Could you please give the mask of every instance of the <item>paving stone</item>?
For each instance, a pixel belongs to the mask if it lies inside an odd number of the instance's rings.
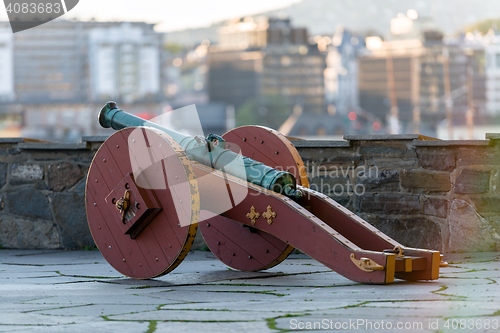
[[[383,332],[393,330],[403,332],[433,332],[429,327],[430,321],[426,318],[407,316],[401,318],[379,317],[374,316],[352,317],[345,317],[345,314],[326,314],[322,315],[312,314],[313,315],[282,318],[275,319],[277,329],[294,331],[297,330],[311,332],[318,332],[323,331],[334,332]],[[398,325],[407,325],[405,329],[397,329]]]
[[[276,332],[276,330],[272,330],[268,328],[267,323],[259,321],[246,321],[244,322],[229,322],[231,323],[219,322],[169,322],[163,323],[161,322],[157,324],[157,332],[191,333],[194,332],[236,332],[255,333]]]
[[[112,320],[129,321],[138,321],[142,320],[153,321],[185,321],[208,322],[218,321],[223,322],[261,321],[273,315],[266,311],[253,309],[246,311],[239,311],[228,308],[222,309],[221,310],[206,308],[198,308],[194,310],[177,310],[171,309],[137,313],[125,315],[118,315],[108,317]]]
[[[84,315],[90,318],[95,318],[101,316],[111,317],[116,316],[126,316],[132,313],[139,316],[156,310],[156,304],[123,304],[109,303],[102,297],[94,297],[94,301],[98,300],[99,304],[94,304],[90,303],[84,304],[78,304],[66,306],[58,306],[55,308],[33,311],[32,313],[40,314],[52,317],[66,317],[64,318],[76,317]]]
[[[148,280],[135,280],[123,277],[111,268],[97,251],[26,251],[0,250],[0,332],[94,332],[160,332],[274,332],[278,330],[299,330],[290,325],[319,322],[330,323],[352,320],[362,320],[356,332],[385,331],[373,326],[378,324],[419,323],[424,325],[418,329],[404,329],[405,332],[452,332],[443,327],[446,319],[500,320],[497,301],[500,295],[498,284],[498,264],[500,253],[447,254],[444,258],[451,263],[449,267],[443,268],[438,281],[412,283],[399,281],[389,285],[364,285],[350,281],[304,255],[293,255],[283,263],[266,272],[238,272],[229,270],[208,252],[197,251],[188,255],[176,271],[158,279]],[[440,327],[435,329],[428,326],[438,320]],[[480,330],[491,333],[495,330]]]
[[[30,326],[18,330],[14,327],[10,326],[4,331],[2,331],[2,326],[0,326],[0,332],[32,333],[57,333],[80,332],[105,333],[113,332],[128,333],[146,332],[150,324],[147,322],[111,322],[102,320],[101,322],[96,322],[92,319],[82,323],[75,323],[60,325],[50,325]]]

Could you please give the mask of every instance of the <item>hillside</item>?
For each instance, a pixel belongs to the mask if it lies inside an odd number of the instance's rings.
[[[307,27],[311,34],[333,34],[337,25],[341,25],[352,30],[360,32],[373,31],[386,35],[389,31],[389,21],[400,12],[405,12],[409,9],[416,9],[420,16],[433,17],[438,28],[448,34],[454,34],[475,23],[482,20],[500,18],[500,1],[496,0],[391,0],[302,0],[302,1],[282,9],[264,13],[262,15],[284,15],[290,17],[294,25]],[[191,44],[203,39],[217,40],[217,29],[225,22],[218,22],[206,28],[190,29],[167,33],[167,41],[185,44]]]

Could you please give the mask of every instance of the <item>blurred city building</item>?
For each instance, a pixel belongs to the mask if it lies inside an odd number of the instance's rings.
[[[484,138],[484,132],[500,132],[500,36],[497,31],[467,33],[453,38],[442,34],[433,20],[411,9],[387,22],[391,30],[389,38],[357,32],[348,27],[331,28],[332,34],[310,36],[307,28],[294,26],[289,18],[260,16],[240,18],[218,25],[218,38],[213,40],[204,39],[190,45],[178,45],[166,34],[155,32],[154,25],[141,22],[85,22],[57,20],[13,35],[8,22],[0,22],[0,136],[21,136],[51,140],[80,140],[80,135],[107,134],[95,121],[95,112],[108,100],[115,99],[123,109],[150,119],[167,111],[195,104],[205,133],[223,133],[236,125],[259,124],[275,128],[290,136],[313,138],[340,138],[345,134],[400,133],[416,133],[447,139],[463,139]]]
[[[100,101],[112,99],[118,99],[126,103],[148,100],[153,101],[159,101],[161,88],[160,83],[160,61],[161,39],[159,34],[155,32],[147,25],[133,25],[129,23],[123,23],[116,26],[95,28],[90,30],[88,36],[88,51],[90,75],[90,96],[92,101]]]
[[[15,98],[13,67],[13,35],[9,25],[0,25],[0,132],[4,133],[7,136],[17,136],[19,125],[19,116],[5,112],[1,112],[1,105],[12,102]]]
[[[337,135],[363,133],[361,134],[377,133],[381,130],[380,126],[373,126],[373,124],[380,124],[380,121],[370,113],[364,111],[359,105],[359,94],[358,83],[359,69],[358,58],[365,48],[365,42],[364,38],[341,26],[338,26],[332,38],[325,36],[318,40],[320,48],[326,48],[326,68],[324,73],[325,85],[325,100],[327,104],[328,114],[334,117],[335,129]]]
[[[486,82],[486,97],[487,101],[486,106],[486,112],[491,115],[500,116],[500,35],[496,35],[492,30],[485,36],[476,36],[485,44],[484,53],[484,58],[481,58],[483,65],[484,63],[485,68],[482,72]],[[477,43],[471,43],[473,46],[474,54],[480,53],[477,50]],[[470,35],[472,42],[474,37]]]
[[[233,105],[236,111],[236,118],[239,123],[255,123],[277,128],[295,111],[301,113],[301,121],[313,123],[314,133],[326,133],[329,125],[319,121],[319,115],[326,114],[324,83],[325,55],[321,53],[316,45],[310,43],[307,29],[293,26],[289,19],[275,18],[248,18],[234,20],[219,30],[219,44],[211,46],[208,50],[208,94],[210,101],[227,103]],[[295,126],[291,126],[288,135],[294,135]],[[309,119],[304,121],[303,116]]]
[[[449,128],[447,138],[453,138],[453,123],[460,122],[467,117],[471,117],[472,107],[475,116],[485,114],[485,104],[486,100],[485,85],[484,43],[474,48],[466,48],[464,42],[458,39],[453,40],[445,39],[442,33],[432,29],[433,25],[429,18],[420,18],[416,12],[410,11],[405,15],[399,15],[391,23],[392,39],[383,41],[380,37],[374,36],[366,38],[367,51],[359,57],[359,99],[360,107],[381,120],[389,133],[418,133],[437,137],[440,124],[444,120]]]
[[[198,135],[214,133],[215,134],[222,134],[235,127],[235,123],[234,106],[225,102],[210,102],[208,96],[207,82],[208,70],[207,59],[208,49],[211,44],[209,40],[205,39],[198,43],[190,47],[186,47],[170,42],[166,33],[164,42],[165,48],[162,67],[163,67],[163,89],[171,109],[179,109],[189,105],[195,104],[198,115],[202,128]]]
[[[160,80],[160,61],[162,49],[161,35],[153,30],[153,25],[140,22],[84,22],[56,20],[32,29],[12,34],[8,22],[0,22],[0,116],[4,129],[3,135],[32,137],[40,139],[59,140],[79,140],[81,135],[89,135],[101,133],[99,125],[94,122],[96,110],[109,99],[114,99],[122,105],[131,105],[129,109],[157,113],[162,109],[163,98]]]
[[[468,106],[464,116],[453,117],[452,122],[446,120],[438,123],[438,131],[437,136],[440,138],[446,138],[450,137],[450,130],[455,139],[471,138],[476,139],[480,139],[484,138],[485,133],[496,133],[500,132],[500,37],[492,29],[485,34],[469,32],[459,38],[458,40],[467,59],[467,87],[461,91],[461,94],[466,95]]]
[[[191,104],[208,104],[207,81],[207,72],[208,74],[207,59],[208,48],[212,42],[205,39],[195,45],[188,47],[170,42],[168,38],[169,34],[165,34],[164,45],[165,49],[162,66],[163,84],[164,94],[174,107],[180,107]]]
[[[359,106],[358,75],[358,58],[359,54],[365,47],[364,38],[361,38],[347,29],[339,26],[333,36],[331,43],[328,44],[326,61],[327,67],[325,71],[325,94],[327,103],[335,106],[336,111],[343,115],[347,115],[351,111]]]
[[[9,27],[5,27],[0,26],[0,102],[9,102],[15,99],[15,94],[14,87],[13,64],[13,35]]]

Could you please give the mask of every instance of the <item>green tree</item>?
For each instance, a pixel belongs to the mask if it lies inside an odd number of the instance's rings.
[[[249,125],[260,125],[269,127],[277,130],[292,113],[292,109],[293,107],[287,104],[283,96],[279,95],[265,95],[260,103],[255,99],[251,99],[236,110],[236,126]]]
[[[467,26],[465,29],[466,32],[475,32],[477,31],[483,33],[481,34],[485,34],[491,29],[495,31],[499,31],[500,29],[500,19],[487,19],[478,22],[474,24]]]

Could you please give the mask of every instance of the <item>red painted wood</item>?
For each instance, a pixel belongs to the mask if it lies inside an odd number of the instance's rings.
[[[228,142],[236,144],[241,149],[242,155],[246,156],[277,169],[287,171],[293,174],[297,179],[298,185],[308,186],[308,184],[301,175],[301,171],[303,176],[306,172],[303,162],[295,148],[282,134],[269,128],[258,126],[243,126],[234,129],[224,134],[223,138]]]
[[[122,274],[136,278],[151,278],[164,274],[178,265],[177,258],[193,243],[190,234],[193,226],[179,227],[179,220],[168,184],[168,179],[161,175],[157,179],[163,179],[165,185],[163,189],[156,189],[145,192],[156,197],[162,209],[139,235],[134,240],[120,228],[121,218],[119,211],[106,204],[105,198],[123,179],[126,175],[132,172],[131,158],[136,158],[135,153],[130,154],[128,147],[128,139],[134,129],[129,128],[115,133],[106,140],[96,154],[89,170],[86,188],[86,205],[89,227],[95,242],[101,252],[108,262]],[[146,134],[151,142],[150,152],[159,156],[176,155],[165,139],[148,130]],[[170,158],[168,167],[180,178],[185,177],[183,166],[178,159]],[[190,205],[189,185],[185,178],[184,189],[181,185],[176,187],[181,196],[187,197],[186,204]],[[156,168],[161,170],[164,166],[160,162]]]
[[[302,189],[305,194],[300,203],[304,206],[310,207],[310,211],[321,220],[358,246],[366,250],[377,251],[392,250],[397,246],[402,247],[402,245],[380,231],[362,219],[346,208],[336,202],[327,196],[309,189]]]
[[[355,254],[357,259],[364,257],[370,258],[384,267],[388,257],[395,257],[395,255],[363,250],[301,206],[292,200],[274,192],[264,190],[257,186],[234,182],[230,177],[229,180],[236,186],[249,186],[250,194],[237,206],[223,214],[226,218],[239,227],[243,224],[247,226],[255,228],[297,248],[320,262],[351,280],[366,283],[386,283],[386,271],[363,272],[350,259],[351,252]],[[245,216],[253,205],[260,214],[266,211],[268,204],[277,215],[272,224],[268,224],[267,220],[261,216],[256,220],[256,224],[252,225],[250,220]],[[259,263],[249,263],[247,258],[243,257],[239,258],[237,254],[233,260],[246,267],[258,266]],[[215,250],[219,257],[225,260],[225,264],[232,263],[224,251],[224,246],[219,250]],[[219,227],[219,234],[216,230],[211,234],[221,237],[221,233],[227,233]],[[219,174],[208,174],[204,177],[221,177]],[[203,194],[203,183],[199,190]],[[195,169],[200,168],[199,164],[194,166]],[[244,239],[237,239],[238,243]],[[214,238],[209,241],[216,241]]]
[[[254,270],[265,269],[273,266],[285,259],[286,244],[290,244],[297,247],[303,240],[296,237],[301,234],[302,230],[296,230],[297,234],[291,235],[287,238],[275,237],[277,233],[266,234],[253,227],[241,228],[241,223],[248,223],[246,216],[252,206],[248,206],[242,211],[239,219],[232,218],[229,212],[210,220],[208,224],[199,225],[209,247],[220,260],[230,267],[242,270]],[[395,241],[330,198],[322,194],[303,188],[306,194],[297,207],[307,207],[310,212],[304,214],[326,227],[334,230],[335,236],[347,241],[350,245],[342,249],[343,255],[335,260],[344,261],[343,265],[350,268],[350,272],[343,272],[343,268],[329,260],[325,261],[321,259],[324,254],[302,250],[344,275],[354,274],[354,280],[363,282],[378,283],[383,283],[386,277],[374,272],[370,273],[368,277],[359,279],[359,275],[366,275],[351,263],[349,253],[355,253],[358,259],[367,251],[377,251],[377,254],[370,253],[370,258],[378,257],[384,265],[386,255],[380,252],[393,249],[397,246],[405,249],[404,246]],[[290,147],[291,144],[278,133],[269,129],[257,126],[244,126],[226,133],[224,137],[233,151],[237,151],[234,146],[238,145],[244,155],[276,168],[292,172],[297,177],[300,186],[300,174],[296,171],[305,171],[302,161]],[[400,272],[395,275],[399,278],[410,280],[431,279],[432,264],[430,264],[432,255],[425,251],[412,250],[413,256],[426,258],[426,269],[412,272]],[[270,243],[280,249],[285,249],[282,253],[276,252],[275,256],[271,255],[262,258],[262,250],[267,245],[263,235],[273,238]],[[258,200],[263,206],[257,211],[261,214],[267,209],[267,198],[262,198]],[[289,221],[290,225],[296,221],[296,217],[290,216]],[[322,242],[322,240],[314,238],[311,242]],[[242,203],[232,210],[240,209]],[[324,240],[328,245],[333,240]],[[373,275],[380,275],[373,280]],[[315,245],[323,247],[324,243]]]
[[[281,241],[278,242],[276,238],[257,229],[249,227],[236,221],[220,216],[220,217],[201,222],[200,227],[203,232],[203,236],[207,245],[215,255],[224,263],[232,268],[244,271],[256,271],[264,269],[269,265],[273,266],[286,258],[287,254],[283,254],[289,245]],[[274,261],[281,259],[276,264]]]
[[[216,216],[200,223],[199,227],[207,245],[217,258],[229,267],[244,271],[255,271],[267,269],[280,263],[293,251],[293,247],[277,238],[250,227],[243,227],[240,223],[222,216]],[[301,184],[300,168],[304,168],[302,160],[291,143],[279,133],[271,129],[259,126],[244,126],[231,130],[222,136],[229,145],[229,149],[263,163],[274,168],[288,171],[296,177],[298,184]]]

